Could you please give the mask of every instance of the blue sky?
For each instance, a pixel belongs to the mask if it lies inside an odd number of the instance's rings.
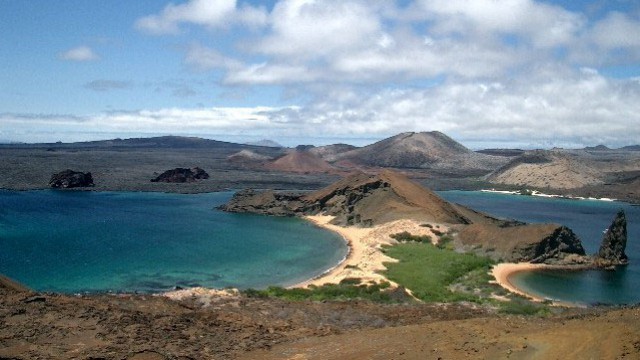
[[[402,1],[312,0],[236,1],[232,0],[128,1],[24,1],[0,1],[0,141],[72,141],[177,134],[243,142],[267,137],[285,144],[345,142],[360,145],[405,131],[442,131],[471,147],[577,147],[602,143],[613,147],[640,143],[640,0],[579,1],[489,0],[406,0]]]

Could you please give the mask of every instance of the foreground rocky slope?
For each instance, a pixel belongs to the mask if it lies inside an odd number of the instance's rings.
[[[240,295],[224,296],[205,293],[175,301],[161,296],[117,295],[70,296],[53,294],[38,294],[6,284],[6,279],[0,278],[0,359],[32,359],[182,360],[193,359],[416,359],[432,358],[455,359],[461,358],[626,359],[634,359],[640,357],[640,310],[636,307],[617,309],[571,309],[545,318],[495,314],[491,310],[459,304],[379,304],[362,301],[342,302],[337,301],[319,302],[248,298]]]

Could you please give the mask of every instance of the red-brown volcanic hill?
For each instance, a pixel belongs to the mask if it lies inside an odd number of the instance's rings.
[[[336,161],[348,160],[354,163],[369,166],[401,168],[423,168],[440,170],[469,171],[487,172],[497,168],[508,161],[507,158],[482,154],[473,152],[454,140],[442,133],[435,131],[416,133],[412,132],[399,134],[364,147],[341,153],[335,156]]]
[[[334,172],[337,170],[328,163],[319,157],[307,151],[301,150],[293,150],[287,154],[265,165],[266,169],[286,172],[307,173],[329,173]]]
[[[302,201],[322,210],[328,214],[337,216],[336,221],[345,224],[353,224],[362,223],[366,225],[377,224],[404,218],[412,218],[428,221],[453,224],[466,224],[471,222],[466,211],[445,201],[431,191],[413,182],[400,173],[388,170],[384,170],[378,174],[372,175],[361,173],[357,173],[347,177],[325,188],[302,197]]]

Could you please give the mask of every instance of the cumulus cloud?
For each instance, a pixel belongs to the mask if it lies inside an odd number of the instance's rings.
[[[379,16],[365,2],[355,1],[341,1],[283,0],[275,6],[270,16],[270,32],[255,48],[266,54],[288,57],[293,55],[297,58],[326,56],[341,52],[360,48],[364,48],[376,43],[382,34]]]
[[[592,36],[595,43],[603,48],[640,48],[640,20],[632,18],[625,14],[617,12],[613,12],[604,19],[600,21],[594,26]]]
[[[188,2],[176,5],[172,4],[167,5],[160,13],[146,16],[137,20],[135,24],[136,28],[151,34],[176,34],[180,32],[180,25],[189,23],[204,26],[210,28],[214,28],[227,27],[235,23],[253,26],[260,26],[266,22],[266,11],[262,8],[253,7],[249,5],[244,5],[238,8],[236,0],[218,0],[214,1],[206,0],[189,0]]]
[[[420,0],[417,7],[424,13],[425,18],[434,22],[433,31],[440,34],[446,34],[455,33],[473,37],[477,39],[492,34],[514,34],[523,36],[529,40],[535,45],[544,47],[565,44],[573,40],[585,23],[584,17],[579,14],[573,13],[560,7],[532,0],[505,0],[501,1],[483,0],[466,0],[458,1],[436,0]]]
[[[281,90],[290,106],[260,107],[250,104],[243,108],[162,109],[93,116],[86,120],[95,127],[103,126],[111,133],[127,129],[140,132],[252,134],[263,137],[269,135],[299,137],[320,133],[330,137],[381,138],[403,131],[440,130],[461,141],[488,145],[508,138],[525,146],[540,144],[555,146],[606,144],[614,146],[635,143],[640,136],[640,82],[636,79],[611,79],[601,71],[607,67],[640,63],[640,20],[636,13],[602,12],[596,16],[539,0],[420,0],[398,1],[334,0],[278,0],[269,10],[233,0],[186,0],[165,7],[157,13],[138,19],[136,28],[152,34],[176,34],[189,27],[203,27],[207,33],[184,46],[184,65],[199,72],[213,72],[214,85],[223,91],[259,91],[267,86]],[[118,88],[116,84],[97,83],[94,90]],[[185,86],[174,95],[189,96],[194,92]],[[221,41],[235,25],[239,31]],[[239,26],[254,26],[254,32]]]
[[[266,107],[230,107],[187,109],[175,108],[109,113],[80,118],[42,117],[42,124],[58,124],[61,129],[71,128],[75,131],[102,129],[107,134],[121,133],[222,134],[229,136],[267,136],[275,138],[294,137],[300,142],[324,142],[316,138],[320,135],[329,139],[342,138],[345,142],[362,143],[357,139],[368,138],[382,139],[402,131],[443,131],[464,144],[480,147],[500,146],[506,138],[512,146],[535,147],[596,145],[601,143],[614,147],[636,144],[640,138],[640,129],[637,125],[640,112],[640,82],[633,80],[616,80],[608,79],[592,69],[572,70],[566,68],[562,75],[550,80],[542,73],[526,80],[448,82],[429,88],[386,88],[366,95],[354,90],[338,89],[304,106]],[[24,120],[8,114],[0,116],[8,131]],[[33,115],[28,119],[31,123],[40,121],[41,116]],[[314,134],[315,140],[308,140]]]
[[[73,48],[58,54],[58,57],[63,60],[72,61],[82,62],[98,60],[99,56],[88,46],[80,46]]]

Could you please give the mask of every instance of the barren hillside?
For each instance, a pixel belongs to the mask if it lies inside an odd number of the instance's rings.
[[[618,182],[627,173],[640,170],[640,157],[637,153],[629,151],[575,150],[539,150],[529,151],[511,161],[486,177],[490,181],[495,183],[537,188],[564,189],[573,189],[601,185],[613,181]]]
[[[444,134],[434,131],[435,132],[407,133],[402,133],[367,146],[338,154],[334,159],[342,161],[346,160],[358,164],[370,166],[401,168],[418,168],[442,170],[486,171],[487,172],[495,169],[508,161],[505,157],[487,155],[473,152]]]
[[[337,170],[321,158],[307,151],[301,150],[293,150],[287,154],[265,165],[265,168],[269,170],[273,170],[285,172],[304,173],[331,173]]]

